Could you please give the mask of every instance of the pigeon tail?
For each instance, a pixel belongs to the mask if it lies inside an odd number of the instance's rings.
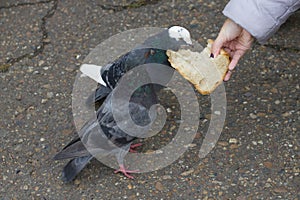
[[[92,155],[88,155],[90,156],[86,156],[77,158],[70,160],[66,166],[64,168],[62,174],[62,180],[66,182],[70,182],[70,181],[74,180],[74,179],[78,173],[82,170],[93,157]]]
[[[89,156],[90,154],[88,150],[86,149],[84,145],[81,141],[79,136],[77,136],[70,142],[58,153],[52,158],[55,160],[72,159],[76,158],[81,157]]]

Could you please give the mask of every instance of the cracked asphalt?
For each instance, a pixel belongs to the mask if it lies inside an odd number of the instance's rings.
[[[0,152],[0,199],[169,199],[300,199],[300,153],[299,149],[300,111],[299,88],[300,52],[300,11],[296,12],[265,45],[254,44],[253,48],[241,61],[231,80],[225,84],[227,96],[227,115],[223,131],[215,148],[202,160],[197,156],[211,115],[209,97],[198,96],[202,111],[197,135],[189,149],[179,159],[169,166],[154,172],[135,174],[135,180],[130,180],[119,174],[113,174],[113,170],[94,160],[80,174],[75,181],[68,184],[63,183],[60,178],[61,169],[66,163],[51,160],[53,156],[74,136],[75,127],[73,122],[71,96],[74,81],[79,68],[84,59],[93,48],[109,37],[129,29],[148,26],[155,27],[168,27],[172,25],[180,25],[189,29],[193,38],[204,46],[208,38],[215,38],[225,18],[221,12],[227,1],[221,0],[182,0],[162,1],[158,0],[86,1],[56,0],[41,1],[37,0],[1,0],[0,5],[0,85],[1,89]],[[157,138],[152,138],[137,150],[146,151],[158,145],[171,135],[166,132]],[[165,102],[170,101],[170,112],[179,113],[166,93]],[[168,131],[176,129],[174,123],[170,122]]]

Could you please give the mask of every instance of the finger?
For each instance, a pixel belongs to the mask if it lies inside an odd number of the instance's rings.
[[[238,59],[237,59],[233,57],[228,67],[229,70],[233,70],[236,66],[238,62]]]
[[[221,38],[220,34],[216,39],[212,45],[211,52],[214,56],[215,57],[217,57],[218,56],[220,51],[222,47],[224,42],[223,41]]]
[[[224,47],[223,46],[224,51],[228,53],[231,59],[233,57],[234,53],[230,48]]]
[[[228,67],[230,69],[228,70],[233,70],[236,66],[238,62],[242,56],[243,54],[244,56],[244,52],[236,51],[232,57],[232,59]]]
[[[224,79],[224,81],[228,81],[230,79],[232,72],[233,71],[228,71],[225,76]]]

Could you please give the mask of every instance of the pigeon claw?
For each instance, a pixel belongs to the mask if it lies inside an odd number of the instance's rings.
[[[134,177],[128,174],[131,173],[136,173],[139,171],[137,170],[126,170],[124,166],[125,165],[120,165],[120,169],[114,171],[114,173],[119,173],[119,172],[123,173],[126,177],[130,179],[134,179]]]
[[[134,149],[140,146],[142,146],[142,143],[135,143],[137,144],[132,144],[130,147],[129,152],[133,153],[137,153],[138,152]]]

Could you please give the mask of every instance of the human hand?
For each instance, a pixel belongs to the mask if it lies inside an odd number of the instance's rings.
[[[218,56],[221,49],[222,47],[227,52],[228,52],[231,58],[231,61],[229,65],[229,70],[225,76],[224,81],[228,81],[229,80],[232,73],[232,71],[236,66],[240,58],[246,53],[248,49],[250,49],[254,39],[250,33],[237,24],[228,18],[224,23],[220,31],[218,36],[212,45],[212,53],[214,57]]]

